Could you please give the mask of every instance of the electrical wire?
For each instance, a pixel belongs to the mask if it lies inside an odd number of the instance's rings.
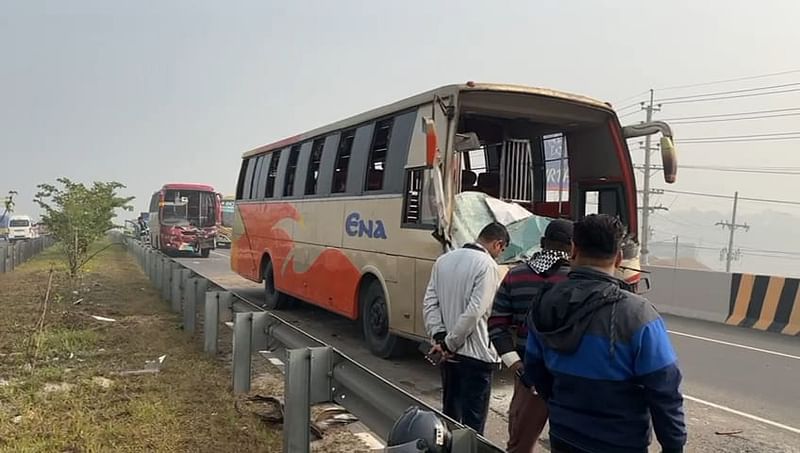
[[[781,90],[766,92],[760,92],[726,96],[712,97],[703,97],[696,99],[678,100],[672,101],[656,102],[661,105],[676,104],[723,100],[741,98],[770,95],[796,92],[800,91],[800,88],[792,88],[794,89]]]
[[[800,111],[800,107],[795,108],[789,108],[765,110],[732,113],[712,114],[695,116],[668,118],[662,120],[664,121],[671,122],[676,121],[691,120],[711,118],[720,118],[747,115],[756,115],[774,113]]]
[[[774,89],[791,87],[800,85],[800,81],[791,83],[767,86],[733,90],[713,92],[682,96],[658,99],[653,102],[660,103],[663,101],[667,101],[690,99],[699,97],[716,96],[751,92],[755,92]]]
[[[658,91],[675,90],[679,89],[692,88],[739,81],[752,80],[777,76],[791,74],[800,73],[800,69],[793,69],[795,70],[790,70],[756,75],[739,77],[727,79],[705,82],[672,86],[657,88]],[[649,90],[645,92],[645,94],[650,91]]]
[[[734,199],[734,196],[687,191],[683,191],[668,189],[659,189],[666,193],[696,196],[721,199]],[[760,198],[739,197],[739,201],[749,201],[754,202],[778,204],[794,206],[800,206],[800,202],[787,200],[766,199]]]

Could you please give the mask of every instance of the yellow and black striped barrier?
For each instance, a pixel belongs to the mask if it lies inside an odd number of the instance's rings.
[[[732,277],[729,313],[727,320],[727,324],[796,336],[800,334],[800,279],[785,278],[781,277],[734,273]]]

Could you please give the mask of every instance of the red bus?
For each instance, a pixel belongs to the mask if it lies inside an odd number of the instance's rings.
[[[217,228],[221,221],[221,204],[220,197],[211,185],[179,183],[170,183],[165,185],[151,196],[149,223],[151,246],[168,254],[188,252],[207,257],[216,246]]]

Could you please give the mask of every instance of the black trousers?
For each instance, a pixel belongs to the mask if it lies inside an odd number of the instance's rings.
[[[462,356],[457,356],[441,365],[443,392],[443,412],[448,416],[482,434],[483,433],[488,412],[490,398],[492,374],[497,365]]]

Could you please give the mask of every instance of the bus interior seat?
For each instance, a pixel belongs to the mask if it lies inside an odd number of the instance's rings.
[[[368,172],[368,182],[367,189],[368,191],[379,190],[382,188],[383,170],[377,169],[373,169]]]
[[[500,177],[499,172],[486,172],[478,175],[477,186],[478,190],[487,194],[493,197],[498,198],[500,194]]]
[[[477,179],[476,173],[470,170],[462,170],[461,179],[461,190],[463,191],[474,190]]]

